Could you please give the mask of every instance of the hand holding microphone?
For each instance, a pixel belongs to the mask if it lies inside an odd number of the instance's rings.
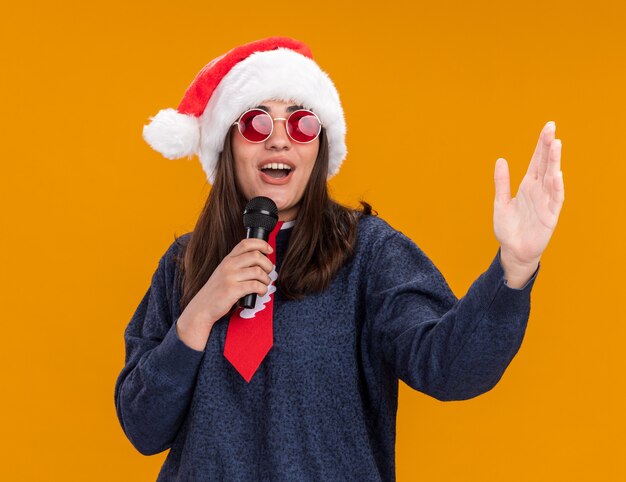
[[[183,326],[193,321],[193,324],[211,325],[229,312],[234,305],[250,308],[254,307],[257,294],[262,296],[267,293],[268,287],[271,282],[269,275],[275,267],[267,257],[271,249],[267,241],[278,220],[278,211],[274,201],[265,197],[256,197],[249,201],[244,211],[244,225],[247,231],[246,238],[239,242],[217,267],[204,285],[187,305],[181,316]]]

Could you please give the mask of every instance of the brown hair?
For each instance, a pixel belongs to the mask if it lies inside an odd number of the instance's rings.
[[[330,283],[334,275],[353,254],[358,220],[365,215],[378,215],[367,202],[361,200],[362,210],[355,210],[344,206],[330,199],[326,182],[329,162],[328,143],[325,131],[322,127],[319,151],[308,184],[303,194],[297,216],[276,284],[286,299],[302,299],[307,294],[323,291]],[[194,229],[186,245],[175,235],[175,242],[182,247],[176,260],[182,274],[179,278],[181,294],[180,305],[181,312],[202,287],[219,264],[246,235],[242,220],[242,215],[247,201],[237,187],[231,141],[233,133],[232,127],[226,137],[224,147],[218,159],[214,183]]]

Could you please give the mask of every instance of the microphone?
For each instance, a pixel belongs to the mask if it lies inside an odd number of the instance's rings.
[[[271,232],[275,227],[278,221],[278,210],[274,201],[267,197],[259,196],[249,200],[245,208],[243,215],[243,223],[247,231],[246,238],[262,239],[267,242]],[[256,303],[257,293],[251,293],[239,299],[239,306],[250,309],[254,307]]]

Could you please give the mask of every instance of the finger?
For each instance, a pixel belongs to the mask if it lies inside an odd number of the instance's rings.
[[[243,281],[238,285],[239,291],[239,298],[244,296],[248,294],[255,293],[260,296],[264,296],[269,290],[269,286],[262,283],[258,281]]]
[[[564,202],[564,189],[563,172],[559,171],[553,179],[553,194],[550,199],[548,206],[551,213],[557,217],[559,216],[562,206]]]
[[[237,281],[258,281],[268,285],[271,283],[271,279],[264,269],[259,266],[254,266],[238,270],[234,278]]]
[[[560,139],[554,139],[550,146],[548,166],[544,177],[542,183],[543,190],[546,192],[550,192],[553,186],[553,179],[561,169],[561,163],[560,163],[562,147],[562,143]]]
[[[559,171],[561,171],[562,139],[555,139],[551,145],[550,160],[548,168],[552,175],[557,175]]]
[[[542,170],[542,163],[547,163],[550,143],[554,137],[556,128],[554,121],[549,121],[544,126],[541,132],[534,152],[529,165],[527,172],[534,179],[538,179]],[[546,172],[544,168],[542,172]]]
[[[265,253],[270,253],[271,249],[270,245],[265,241],[261,239],[251,238],[247,238],[238,243],[228,255],[235,257],[245,253],[256,250]]]
[[[510,191],[510,176],[507,161],[502,158],[498,158],[496,162],[494,175],[495,187],[495,203],[509,204],[511,198]]]
[[[538,178],[543,179],[546,173],[549,161],[550,155],[550,148],[551,144],[555,137],[555,128],[554,123],[552,126],[548,127],[544,134],[538,172]]]
[[[269,274],[274,268],[273,263],[263,254],[260,251],[256,250],[255,251],[247,252],[233,258],[233,268],[238,270],[244,268],[256,266],[260,266],[265,272]]]

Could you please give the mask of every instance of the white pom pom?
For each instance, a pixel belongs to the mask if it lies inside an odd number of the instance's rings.
[[[168,159],[178,159],[186,156],[191,157],[196,154],[199,146],[200,132],[198,120],[195,116],[183,114],[172,108],[167,108],[158,112],[156,116],[150,118],[151,122],[143,127],[143,138],[152,148]]]

